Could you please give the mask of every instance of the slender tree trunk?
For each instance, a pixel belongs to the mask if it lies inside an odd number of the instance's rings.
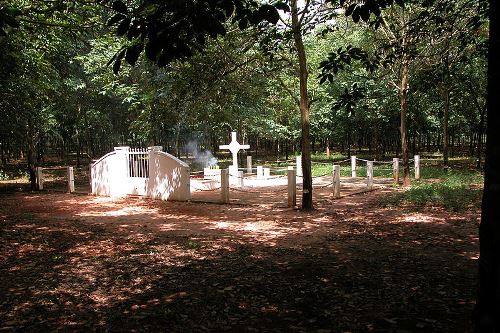
[[[351,156],[352,137],[352,132],[351,119],[348,115],[347,119],[347,157],[350,158]],[[347,113],[349,115],[352,114],[352,110],[348,108]]]
[[[400,89],[400,123],[401,145],[402,160],[403,174],[403,186],[409,186],[411,183],[410,177],[409,160],[408,137],[407,121],[408,99],[409,73],[409,60],[407,55],[404,55],[403,57],[400,80],[401,78]]]
[[[474,319],[475,333],[487,333],[500,332],[500,205],[500,151],[500,106],[500,96],[495,88],[500,79],[500,65],[498,61],[500,53],[497,47],[500,43],[500,3],[495,0],[490,0],[490,36],[488,62],[487,117],[487,126],[486,130],[487,136],[486,148],[485,177],[482,204],[481,222],[479,229],[480,248],[479,269],[479,286]]]
[[[297,0],[291,0],[291,10],[293,34],[299,62],[300,96],[301,126],[302,124],[302,161],[303,183],[302,208],[306,210],[313,208],[312,193],[311,153],[310,134],[310,119],[309,101],[307,87],[307,83],[308,75],[305,50],[303,42],[301,27],[299,20],[299,15],[297,5]]]
[[[482,140],[484,128],[485,116],[485,111],[487,110],[482,109],[480,112],[480,121],[478,127],[478,137],[479,137],[476,154],[476,168],[479,169],[481,168],[481,164],[482,146]]]
[[[442,127],[443,141],[442,145],[443,161],[443,166],[447,169],[449,162],[449,141],[450,137],[449,130],[449,122],[450,100],[450,89],[449,84],[450,80],[449,69],[449,54],[447,51],[444,55],[443,64],[443,71],[441,83],[441,90],[443,101],[443,122]]]
[[[442,147],[443,157],[443,163],[444,167],[448,167],[449,161],[449,118],[450,96],[450,89],[444,82],[443,87],[443,97],[444,101],[443,120],[443,143]]]
[[[76,138],[76,153],[77,163],[77,167],[80,167],[81,163],[81,150],[80,137],[79,139],[80,134],[78,128],[77,126],[75,134]]]
[[[180,158],[180,122],[178,122],[176,128],[175,146],[176,156],[178,158]]]
[[[415,133],[412,133],[411,137],[411,141],[412,153],[414,156],[416,153],[416,138]]]
[[[476,134],[475,134],[473,130],[471,130],[471,132],[469,136],[469,156],[472,157],[474,156],[475,138],[474,140]]]
[[[0,156],[1,162],[3,167],[5,167],[7,163],[6,162],[6,156],[5,152],[6,148],[5,146],[6,146],[5,140],[2,137],[2,140],[0,142],[0,148],[1,158]]]
[[[36,182],[36,172],[35,174],[36,166],[34,134],[35,131],[33,123],[32,118],[28,119],[27,136],[26,140],[27,148],[26,156],[27,162],[27,170],[29,174],[30,185],[31,191],[38,190],[38,185]]]
[[[449,147],[450,155],[452,158],[455,157],[455,131],[453,131],[451,135],[450,133],[450,145]]]
[[[289,155],[289,141],[287,138],[285,141],[285,159],[287,162]]]
[[[326,141],[325,146],[326,154],[326,158],[329,159],[330,157],[330,145],[329,138],[327,138]]]

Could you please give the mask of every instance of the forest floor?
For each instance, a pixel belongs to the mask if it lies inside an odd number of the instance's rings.
[[[21,192],[0,194],[0,331],[88,331],[246,332],[468,332],[475,297],[478,250],[479,209],[455,212],[432,206],[418,208],[410,206],[384,207],[379,200],[397,190],[388,188],[334,200],[319,201],[313,211],[308,212],[276,206],[262,205],[162,202],[135,198],[117,199],[57,193],[37,193]]]

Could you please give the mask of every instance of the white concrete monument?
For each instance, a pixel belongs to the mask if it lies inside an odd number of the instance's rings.
[[[220,144],[219,149],[226,149],[231,150],[233,163],[232,164],[233,168],[239,169],[238,168],[238,164],[237,155],[239,151],[240,150],[244,149],[248,149],[251,147],[248,145],[242,145],[237,142],[236,132],[231,132],[232,136],[232,140],[229,145],[221,145]]]

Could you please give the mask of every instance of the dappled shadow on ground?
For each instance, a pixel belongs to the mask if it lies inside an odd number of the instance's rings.
[[[1,246],[0,263],[0,328],[5,330],[42,331],[61,329],[80,330],[207,332],[467,332],[473,303],[477,252],[477,212],[452,214],[436,207],[416,212],[409,208],[387,209],[375,204],[380,191],[335,201],[318,203],[316,211],[306,212],[289,209],[252,206],[148,201],[130,198],[121,200],[57,194],[14,194],[0,196]]]

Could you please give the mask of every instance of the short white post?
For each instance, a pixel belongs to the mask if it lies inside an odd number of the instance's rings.
[[[74,175],[74,171],[73,167],[69,166],[68,165],[67,169],[68,191],[68,193],[74,193],[75,191]]]
[[[352,177],[356,177],[356,156],[351,156],[351,165]]]
[[[270,179],[270,168],[264,168],[263,171],[263,178],[267,180],[268,179]]]
[[[289,166],[287,171],[288,183],[288,207],[295,207],[296,205],[296,172],[293,167],[294,166]]]
[[[367,161],[367,188],[368,190],[372,190],[373,186],[373,161]]]
[[[247,156],[247,173],[252,173],[252,156],[248,155],[250,156]]]
[[[415,168],[415,178],[416,180],[420,180],[420,155],[416,155],[414,156]]]
[[[264,177],[264,175],[263,166],[257,166],[257,179],[263,179]]]
[[[333,165],[333,197],[336,198],[340,198],[340,165]]]
[[[395,183],[399,183],[399,159],[397,158],[393,158],[393,178]]]
[[[244,187],[244,172],[242,171],[238,171],[238,175],[237,186],[240,188]]]
[[[227,169],[222,169],[221,172],[221,199],[222,203],[229,203],[229,170]]]
[[[302,169],[302,157],[303,156],[300,155],[296,156],[296,172],[297,176],[303,176]]]
[[[43,168],[41,167],[37,167],[36,170],[36,178],[37,186],[38,190],[43,190],[43,181],[44,183],[43,174]]]

